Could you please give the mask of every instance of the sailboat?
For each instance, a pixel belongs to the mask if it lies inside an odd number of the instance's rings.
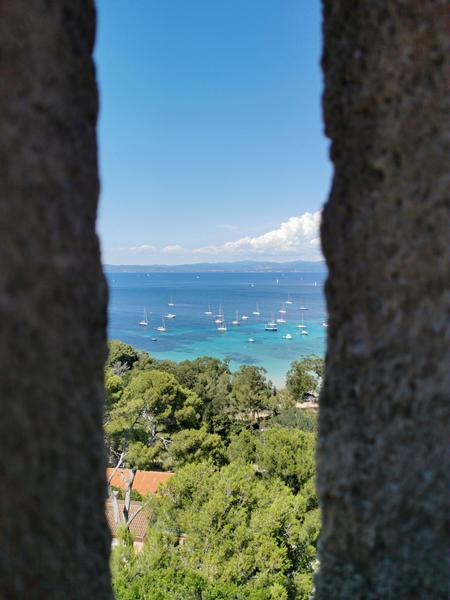
[[[277,331],[278,329],[276,322],[275,323],[272,316],[272,320],[267,323],[266,322],[265,329],[267,331]]]
[[[208,305],[208,310],[203,313],[208,316],[212,315],[212,313],[210,305]]]
[[[256,308],[253,312],[252,314],[256,316],[260,316],[261,313],[260,313],[258,304],[256,304]]]
[[[301,304],[299,307],[299,310],[306,311],[304,310],[308,310],[308,309],[305,305]]]
[[[161,332],[166,332],[167,330],[167,328],[165,326],[164,318],[162,318],[162,323],[161,325],[157,327],[157,330]]]
[[[241,320],[248,320],[249,316],[248,318],[248,315],[244,314],[241,316]]]
[[[224,320],[223,315],[222,308],[220,304],[218,314],[215,315],[214,323],[218,324],[222,324]]]
[[[173,303],[173,299],[171,296],[169,303],[168,301],[168,306],[171,307],[175,306],[174,301]]]
[[[144,314],[143,318],[139,323],[140,326],[148,326],[148,320],[147,311],[145,307],[144,310]]]
[[[236,312],[236,316],[234,320],[232,321],[231,322],[232,325],[239,326],[240,324],[239,318],[239,314],[237,310]]]
[[[176,314],[171,312],[169,312],[166,316],[167,317],[165,318],[172,319],[176,318]]]
[[[293,339],[293,336],[289,333],[288,333],[282,337],[284,338],[282,339],[291,340]]]
[[[217,330],[218,332],[223,333],[227,331],[227,329],[226,322],[225,324],[223,313],[222,315],[222,320],[220,324],[218,325]]]
[[[301,320],[301,324],[297,324],[296,327],[300,329],[304,329],[307,327],[304,325],[303,318],[303,314],[302,312]]]
[[[291,299],[290,294],[288,294],[288,297],[286,301],[285,300],[285,304],[291,305],[292,304],[292,300]]]
[[[278,318],[276,320],[277,323],[282,324],[286,323],[286,320],[282,317]]]
[[[283,305],[278,312],[281,314],[286,314],[287,311],[286,310]]]

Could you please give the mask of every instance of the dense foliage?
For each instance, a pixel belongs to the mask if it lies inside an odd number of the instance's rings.
[[[120,342],[111,342],[105,377],[105,435],[111,466],[116,465],[118,457],[129,467],[172,470],[176,473],[160,490],[159,495],[146,499],[145,507],[150,523],[148,538],[143,552],[135,553],[126,532],[123,543],[114,550],[112,560],[116,600],[158,599],[165,600],[259,600],[309,598],[316,558],[315,548],[320,524],[314,482],[315,415],[299,408],[297,404],[318,391],[322,374],[322,361],[316,357],[307,357],[292,364],[288,376],[286,390],[278,391],[266,377],[264,369],[247,365],[232,374],[227,361],[205,357],[179,363],[159,361]]]

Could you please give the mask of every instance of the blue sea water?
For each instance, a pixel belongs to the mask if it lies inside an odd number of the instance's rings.
[[[232,370],[243,364],[252,364],[266,368],[270,379],[278,386],[282,386],[291,362],[307,354],[325,355],[326,331],[322,324],[327,318],[323,289],[326,273],[113,273],[106,273],[110,291],[108,339],[119,339],[149,353],[159,359],[184,360],[206,355],[222,359],[229,358]],[[213,318],[220,306],[222,306],[227,326],[227,333],[218,333]],[[267,321],[281,316],[287,320],[278,326],[278,332],[266,332],[263,327]],[[175,312],[176,319],[164,319],[168,331],[162,334],[155,329],[168,312]],[[237,311],[250,317],[239,326],[230,325]],[[302,311],[309,336],[300,335],[295,325],[301,322]],[[138,326],[138,322],[143,318],[144,307],[148,310],[149,327]],[[282,315],[278,312],[289,295],[292,304],[284,305],[287,313]],[[257,304],[261,313],[259,318],[252,314]],[[212,317],[204,314],[210,304]],[[291,341],[282,337],[288,333],[294,337]],[[308,310],[299,311],[301,305],[307,306]],[[247,343],[249,337],[255,339],[254,343]],[[168,307],[171,298],[175,306]]]

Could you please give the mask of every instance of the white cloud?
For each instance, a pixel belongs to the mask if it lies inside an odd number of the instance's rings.
[[[175,244],[171,245],[166,245],[161,251],[167,254],[181,254],[190,251],[185,249],[180,245]]]
[[[270,257],[294,257],[315,260],[321,258],[319,232],[321,212],[317,211],[313,213],[306,212],[300,216],[295,216],[282,223],[278,228],[256,237],[246,236],[234,241],[229,241],[224,244],[207,246],[193,249],[192,254],[223,254],[228,255]]]
[[[279,260],[291,259],[316,260],[321,260],[319,229],[321,217],[321,210],[313,213],[306,212],[299,216],[294,216],[281,223],[279,227],[256,237],[247,236],[218,245],[212,245],[193,248],[186,248],[178,244],[170,244],[158,249],[148,243],[126,249],[132,253],[153,253],[172,256],[172,260],[184,259],[213,261],[218,260],[249,259],[254,258],[258,259]]]
[[[141,244],[143,245],[133,246],[128,248],[127,250],[132,253],[140,253],[155,252],[158,250],[155,246],[147,244]]]

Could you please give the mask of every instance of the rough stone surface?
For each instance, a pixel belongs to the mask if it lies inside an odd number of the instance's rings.
[[[318,455],[318,485],[323,516],[320,556],[321,566],[316,581],[317,600],[423,599],[438,600],[448,599],[446,555],[448,539],[447,516],[449,404],[448,254],[449,193],[449,97],[446,79],[450,71],[447,24],[447,0],[397,1],[375,0],[324,0],[324,31],[325,119],[335,171],[331,194],[323,212],[322,243],[329,269],[326,291],[329,319],[326,377],[321,401]]]
[[[91,56],[95,32],[95,13],[91,0],[3,0],[0,4],[0,318],[0,404],[1,408],[0,433],[2,455],[0,509],[0,599],[98,599],[111,598],[108,565],[109,538],[104,515],[105,484],[102,433],[102,368],[105,355],[106,290],[101,270],[95,226],[98,189],[96,138],[97,96],[94,70]]]

